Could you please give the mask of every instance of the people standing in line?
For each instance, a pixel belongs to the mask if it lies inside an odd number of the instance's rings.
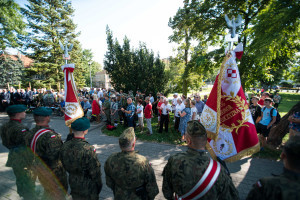
[[[174,93],[172,103],[172,113],[175,113],[176,109],[177,101],[178,97],[178,93]]]
[[[85,140],[85,136],[88,132],[90,126],[90,122],[87,118],[83,117],[76,120],[71,124],[71,128],[74,134],[73,138],[63,144],[60,154],[61,159],[64,167],[69,174],[69,183],[71,190],[72,200],[81,200],[85,199],[92,200],[98,200],[102,188],[101,171],[101,165],[97,157],[96,153],[96,149]]]
[[[160,98],[158,103],[157,103],[158,117],[158,126],[160,126],[161,116],[161,111],[162,111],[160,107],[161,107],[161,106],[164,102],[164,96],[162,95],[160,95]]]
[[[105,99],[102,107],[103,109],[104,114],[105,112],[106,120],[106,124],[111,124],[111,116],[110,109],[111,103],[110,105],[109,97],[107,93],[105,93],[104,96]]]
[[[249,107],[254,123],[255,123],[255,126],[261,119],[261,111],[262,111],[261,107],[258,103],[259,99],[259,97],[255,96],[254,95],[251,99],[252,104],[250,105],[250,109]]]
[[[204,104],[206,104],[208,97],[207,95],[204,95],[204,99],[202,100]]]
[[[197,113],[199,116],[200,117],[203,111],[205,103],[202,101],[201,100],[200,95],[196,95],[195,98],[196,99],[195,106],[197,109]]]
[[[199,120],[198,109],[197,111],[196,105],[196,101],[194,100],[192,101],[191,102],[191,116],[190,120]]]
[[[191,111],[190,104],[191,104],[189,99],[186,99],[184,102],[185,108],[181,111],[179,111],[180,119],[179,130],[181,134],[181,141],[184,142],[185,140],[185,135],[187,124],[187,123],[190,119],[191,115]]]
[[[175,113],[174,115],[175,117],[175,126],[174,126],[176,131],[179,131],[180,117],[180,116],[179,112],[183,111],[183,110],[185,107],[184,103],[182,101],[180,97],[179,99],[178,97],[177,102]]]
[[[257,181],[253,186],[246,199],[249,200],[255,200],[259,199],[270,200],[299,200],[300,198],[300,154],[300,136],[292,136],[285,144],[282,152],[280,156],[284,166],[282,174],[275,176],[262,178]]]
[[[66,172],[59,158],[59,153],[61,148],[63,144],[60,134],[56,133],[53,129],[49,128],[50,118],[52,111],[50,108],[40,107],[34,110],[33,112],[36,125],[25,137],[26,143],[33,153],[34,158],[33,161],[33,166],[32,168],[34,172],[38,177],[40,182],[44,189],[43,199],[53,200],[60,199],[65,199],[66,194],[68,189],[67,176]]]
[[[145,119],[147,124],[148,132],[149,130],[148,134],[151,135],[153,134],[152,129],[151,120],[153,117],[152,105],[150,101],[150,98],[148,97],[145,98],[146,106],[144,111],[145,115]]]
[[[28,109],[23,105],[10,105],[6,111],[9,117],[9,121],[2,126],[0,130],[1,133],[2,143],[5,147],[9,149],[8,159],[6,163],[6,167],[12,167],[14,173],[16,178],[17,194],[18,192],[19,196],[26,200],[32,200],[36,199],[35,188],[35,181],[34,176],[30,168],[31,162],[28,162],[28,150],[26,146],[25,137],[29,133],[29,129],[24,125],[22,124],[22,120],[26,118],[25,110]]]
[[[188,148],[186,152],[182,152],[171,156],[163,170],[162,177],[163,175],[163,183],[162,190],[165,198],[169,200],[176,199],[201,199],[208,200],[217,199],[232,200],[239,199],[238,191],[236,189],[230,177],[220,163],[212,159],[205,148],[207,141],[207,137],[205,127],[198,121],[194,120],[187,123],[186,134],[186,140]]]
[[[119,146],[122,151],[118,153],[115,153],[109,156],[105,163],[104,169],[106,176],[106,185],[112,189],[114,195],[114,199],[126,199],[130,200],[141,199],[146,199],[153,200],[159,192],[154,172],[148,160],[143,156],[135,152],[136,139],[133,126],[125,130],[119,137]]]
[[[141,99],[139,99],[137,105],[136,113],[138,118],[139,129],[142,134],[144,127],[144,108],[142,102],[143,104],[143,100]]]
[[[154,98],[150,92],[149,94],[149,98],[151,105],[154,103]]]
[[[90,108],[91,110],[91,105],[88,99],[86,98],[83,99],[84,103],[83,109],[85,116]]]
[[[95,115],[96,117],[96,122],[99,123],[100,123],[100,115],[101,111],[99,103],[99,100],[97,94],[93,94],[92,110],[92,115]]]
[[[276,122],[277,110],[271,106],[272,102],[272,99],[268,98],[266,98],[265,97],[264,102],[265,107],[263,108],[262,109],[261,115],[261,119],[256,126],[256,129],[258,133],[260,133],[261,146],[261,150],[264,150],[264,146],[266,145],[268,135],[273,124]]]
[[[126,110],[123,108],[121,109],[125,114],[128,127],[134,127],[134,118],[135,110],[135,106],[133,105],[132,98],[128,98],[127,101],[128,106],[127,106]]]
[[[159,133],[162,133],[163,129],[163,124],[165,127],[165,132],[169,133],[168,132],[169,120],[169,112],[172,112],[172,108],[168,101],[168,100],[165,96],[163,104],[161,105],[159,109],[161,110],[161,118],[160,122]]]
[[[110,110],[111,114],[110,112],[111,116],[111,123],[112,125],[117,126],[118,124],[117,125],[118,119],[118,104],[116,100],[116,97],[112,97],[111,100],[111,112]]]

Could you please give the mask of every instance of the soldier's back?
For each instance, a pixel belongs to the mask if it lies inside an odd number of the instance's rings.
[[[296,200],[300,199],[300,174],[285,169],[283,174],[282,174],[278,176],[268,177],[260,179],[257,183],[254,184],[252,189],[249,193],[247,199],[248,200],[258,199],[275,200]]]
[[[163,174],[163,188],[162,188],[164,195],[167,199],[172,199],[175,192],[179,197],[189,192],[199,181],[203,175],[206,171],[210,162],[210,158],[206,151],[198,151],[190,148],[185,152],[176,154],[170,157],[167,164],[164,169]],[[202,199],[238,199],[238,193],[233,184],[230,177],[226,173],[222,166],[216,181],[213,185],[205,195],[200,198]]]
[[[101,165],[97,157],[95,152],[95,148],[83,139],[77,138],[75,137],[71,140],[70,140],[63,144],[60,154],[63,165],[69,173],[69,184],[71,188],[71,194],[73,197],[78,196],[82,197],[84,196],[88,199],[97,199],[102,187],[101,174],[100,169]]]

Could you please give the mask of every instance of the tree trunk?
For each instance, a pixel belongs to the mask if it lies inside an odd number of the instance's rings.
[[[285,115],[281,118],[280,123],[276,125],[271,128],[269,136],[267,142],[267,144],[274,148],[278,147],[281,145],[283,137],[289,132],[289,124],[288,117],[294,113],[295,112],[299,112],[300,110],[300,102],[297,103],[297,104],[293,106],[291,110]]]
[[[187,98],[187,81],[184,77],[183,82],[183,96],[184,94]]]

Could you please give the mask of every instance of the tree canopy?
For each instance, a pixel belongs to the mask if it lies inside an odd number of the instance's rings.
[[[160,60],[159,56],[155,57],[153,51],[148,49],[145,44],[141,43],[138,49],[131,49],[130,41],[125,35],[123,42],[121,46],[117,39],[114,39],[112,31],[107,26],[107,41],[108,49],[105,55],[104,64],[104,68],[110,76],[113,87],[118,90],[122,89],[122,90],[126,91],[133,90],[131,91],[141,90],[147,93],[161,91],[165,89],[167,81],[167,77],[164,69],[165,67],[164,63]]]

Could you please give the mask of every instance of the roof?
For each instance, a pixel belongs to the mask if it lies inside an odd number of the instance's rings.
[[[20,55],[20,60],[22,61],[25,68],[28,68],[33,64],[34,60],[24,55]],[[6,55],[4,56],[9,56],[12,60],[17,61],[18,61],[18,59],[19,55]]]

